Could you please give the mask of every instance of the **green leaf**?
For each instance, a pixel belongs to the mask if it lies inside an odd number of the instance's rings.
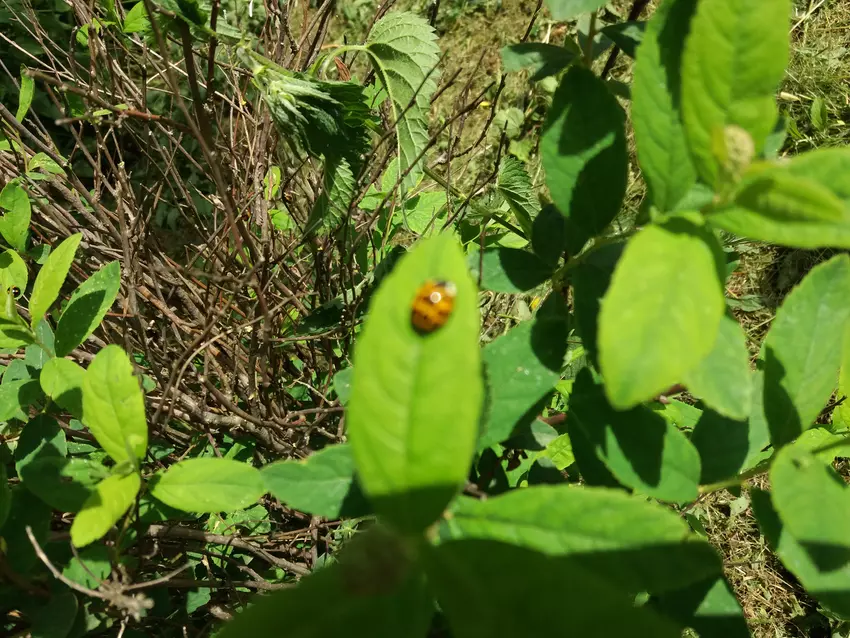
[[[567,249],[567,225],[566,220],[553,204],[547,204],[539,213],[532,223],[531,242],[534,253],[549,265],[555,266]]]
[[[53,508],[62,512],[78,512],[93,493],[98,482],[109,475],[108,469],[98,463],[84,459],[45,455],[34,459],[19,472],[24,485],[27,489]]]
[[[33,343],[34,338],[26,325],[18,321],[11,321],[8,319],[0,318],[0,348],[18,349],[22,347]],[[0,289],[0,298],[3,298],[3,293]]]
[[[4,383],[0,387],[0,422],[16,418],[25,422],[28,417],[27,408],[42,396],[38,381],[33,379],[23,379]]]
[[[51,253],[39,271],[34,284],[29,303],[29,309],[31,317],[31,324],[34,328],[44,316],[57,298],[73,261],[78,246],[82,238],[82,234],[78,233],[67,238],[55,249]]]
[[[700,474],[700,459],[697,450],[677,427],[642,405],[624,412],[613,410],[606,400],[602,388],[593,382],[590,372],[585,368],[579,373],[570,396],[568,422],[573,421],[583,432],[595,450],[595,454],[621,483],[653,498],[678,503],[690,502],[696,498]]]
[[[483,254],[477,250],[470,251],[467,261],[473,276],[479,278],[481,287],[495,292],[516,293],[526,292],[539,286],[553,274],[554,268],[529,251],[513,248],[498,247],[484,250]]]
[[[628,162],[625,134],[625,116],[615,97],[610,93],[605,83],[584,67],[574,66],[565,75],[555,95],[547,117],[540,143],[540,151],[548,185],[553,201],[560,211],[571,223],[571,228],[578,237],[571,243],[578,245],[604,231],[618,213],[625,194]]]
[[[721,415],[738,420],[742,420],[748,417],[752,401],[752,384],[748,353],[744,334],[738,322],[730,315],[724,313],[713,349],[697,366],[684,375],[683,380],[689,391]]]
[[[353,375],[353,367],[349,367],[341,370],[337,371],[333,378],[333,387],[341,405],[346,406],[350,398]]]
[[[133,373],[133,367],[126,353],[118,345],[110,345],[98,352],[86,371],[82,387],[82,398],[84,422],[103,448],[117,464],[128,460],[134,464],[146,454],[148,434],[143,396],[137,379]],[[62,373],[68,373],[66,368]]]
[[[40,608],[34,618],[31,630],[33,638],[65,638],[72,630],[78,611],[78,602],[74,593],[67,591],[52,596],[45,606]]]
[[[269,464],[262,468],[261,473],[266,489],[290,508],[333,520],[342,517],[360,516],[368,512],[368,506],[354,478],[354,462],[349,444],[334,445],[312,454],[303,461],[287,460]]]
[[[648,186],[652,202],[662,211],[672,210],[696,182],[696,172],[685,138],[680,109],[680,72],[681,58],[689,23],[696,7],[696,0],[667,0],[660,5],[650,20],[642,43],[637,50],[632,89],[632,118],[640,168]]]
[[[2,530],[10,511],[12,503],[12,493],[8,481],[5,463],[0,463],[0,530]]]
[[[599,31],[612,40],[626,55],[635,59],[637,47],[642,43],[647,23],[638,21],[627,21],[621,23],[605,26]]]
[[[324,185],[322,193],[317,200],[306,225],[304,234],[308,235],[320,228],[328,230],[337,228],[349,216],[349,207],[354,197],[356,188],[356,179],[346,158],[338,157],[326,161],[324,171]]]
[[[30,108],[33,99],[34,91],[34,79],[26,74],[27,68],[21,65],[20,88],[18,106],[15,117],[18,122],[23,122]]]
[[[804,549],[818,568],[823,571],[837,570],[850,563],[850,543],[846,531],[850,525],[850,495],[843,480],[828,464],[800,446],[794,445],[780,450],[771,466],[770,477],[773,504],[781,520],[791,535]]]
[[[120,265],[117,260],[104,266],[81,284],[72,295],[59,318],[56,330],[56,356],[64,357],[89,337],[102,320],[114,302],[120,287]]]
[[[541,80],[556,74],[566,68],[576,60],[581,54],[574,42],[568,39],[564,46],[560,46],[539,42],[530,42],[511,45],[504,47],[501,51],[502,60],[505,72],[509,73],[527,69],[531,72],[530,80],[533,82]]]
[[[616,409],[626,409],[650,399],[678,382],[705,357],[709,354],[714,346],[725,307],[722,262],[719,244],[711,232],[688,219],[677,217],[662,224],[649,226],[630,239],[615,269],[612,280],[603,300],[599,318],[599,360],[609,399]]]
[[[140,32],[148,32],[151,28],[150,23],[145,6],[144,2],[137,2],[126,14],[123,26],[123,33],[130,34]]]
[[[834,390],[842,357],[842,348],[835,345],[843,343],[845,327],[850,317],[850,256],[839,255],[815,267],[786,298],[778,311],[765,340],[765,357],[764,408],[774,448],[789,442],[811,426]]]
[[[47,174],[58,175],[64,175],[65,171],[63,167],[61,166],[48,155],[42,152],[38,152],[29,161],[27,166],[29,173],[40,169]]]
[[[150,494],[165,504],[177,509],[189,512],[220,512],[244,508],[256,502],[266,489],[259,471],[247,463],[221,458],[194,458],[175,463],[150,484]]]
[[[429,139],[428,124],[430,109],[430,101],[437,87],[437,65],[440,54],[434,30],[423,18],[408,12],[390,12],[373,26],[365,44],[365,49],[370,58],[377,75],[389,94],[396,133],[399,175],[407,174],[402,183],[402,189],[407,190],[417,183],[422,171],[423,158],[419,157],[426,147]]]
[[[819,132],[824,131],[828,125],[829,114],[825,100],[821,96],[816,96],[811,105],[809,113],[811,122],[814,129]]]
[[[808,552],[783,524],[767,493],[756,489],[750,489],[750,495],[753,509],[764,536],[784,565],[801,583],[805,588],[806,592],[810,594],[829,610],[845,618],[850,618],[850,563],[846,563],[838,569],[823,570],[818,567]]]
[[[483,430],[478,447],[483,449],[508,438],[516,426],[552,389],[559,378],[567,348],[568,316],[565,302],[559,294],[553,292],[543,303],[533,320],[522,322],[483,349],[483,356],[487,377],[489,403]],[[528,415],[532,420],[538,416],[539,411]]]
[[[609,580],[587,568],[572,555],[555,557],[503,542],[473,539],[449,541],[428,549],[426,568],[429,582],[456,638],[491,638],[495,636],[609,636],[643,638],[679,637],[681,631],[648,608],[634,606],[634,595],[624,591],[617,579]]]
[[[574,314],[583,345],[594,365],[598,368],[598,322],[601,303],[608,289],[615,267],[623,252],[625,244],[618,243],[607,245],[588,254],[576,268],[573,277]]]
[[[527,238],[532,236],[532,221],[540,211],[540,205],[535,194],[531,180],[522,162],[511,156],[507,156],[501,163],[497,184],[498,191],[503,197],[516,217]]]
[[[20,252],[24,252],[26,248],[26,243],[31,216],[31,206],[29,198],[25,190],[16,181],[10,181],[0,193],[0,209],[4,210],[4,215],[0,219],[0,234],[7,243]]]
[[[761,432],[746,421],[736,421],[710,410],[704,410],[692,433],[691,442],[698,449],[701,460],[700,484],[711,484],[731,478],[744,469],[747,459],[761,451],[768,442],[767,434]],[[754,378],[761,379],[762,375],[758,373]],[[756,389],[761,390],[761,383]]]
[[[83,385],[86,371],[72,360],[60,358],[54,358],[47,361],[42,369],[39,380],[43,392],[62,408],[66,410],[78,419],[82,419],[83,411]]]
[[[730,126],[739,127],[749,135],[755,152],[760,153],[777,120],[777,111],[774,95],[783,77],[788,60],[790,2],[786,0],[702,0],[698,4],[685,45],[682,61],[682,110],[687,140],[700,176],[708,185],[716,185],[724,169],[716,150],[716,140],[723,137]]]
[[[699,582],[675,592],[666,593],[653,601],[653,606],[669,617],[680,622],[681,626],[695,630],[701,638],[750,638],[751,635],[742,609],[729,585],[723,577]]]
[[[103,537],[112,527],[129,509],[134,502],[141,485],[140,475],[134,472],[125,476],[117,475],[110,476],[97,484],[95,491],[85,502],[73,522],[70,530],[72,543],[77,547],[83,547]]]
[[[45,547],[49,536],[52,510],[22,486],[18,485],[11,488],[11,506],[3,529],[4,551],[4,560],[9,568],[16,574],[24,575],[35,567],[40,562],[26,533],[26,526],[30,527],[35,538],[41,547]]]
[[[15,465],[17,473],[21,475],[29,464],[38,459],[50,457],[64,457],[68,454],[65,434],[54,419],[46,415],[40,415],[28,422],[21,435],[15,450]]]
[[[0,286],[5,290],[16,286],[22,292],[26,290],[28,279],[28,272],[26,264],[17,252],[13,250],[6,250],[0,254]]]
[[[607,0],[547,0],[547,4],[553,19],[560,21],[567,21],[572,20],[583,13],[589,13],[598,10],[607,4]]]
[[[371,530],[363,535],[359,534],[343,551],[339,563],[318,570],[300,580],[296,587],[275,592],[257,599],[218,632],[218,638],[241,638],[245,636],[275,636],[281,634],[281,619],[286,618],[285,634],[293,636],[369,636],[373,638],[425,638],[434,612],[433,602],[418,571],[410,568],[410,560],[397,542],[369,543],[368,551],[356,551],[355,541],[361,541],[361,536],[373,536]]]
[[[441,538],[494,540],[506,542],[553,556],[574,556],[576,562],[599,576],[616,581],[627,590],[659,592],[677,589],[713,575],[721,575],[721,565],[715,552],[704,540],[689,532],[685,522],[668,509],[618,490],[567,485],[531,487],[482,500],[459,498],[441,525]]]
[[[63,571],[63,575],[70,580],[91,589],[97,589],[104,581],[108,580],[112,568],[110,548],[102,544],[96,544],[81,550],[68,562]]]
[[[478,343],[479,319],[477,292],[467,270],[462,250],[450,235],[439,235],[420,242],[413,250],[403,256],[375,293],[365,325],[355,348],[353,389],[348,407],[347,426],[361,485],[378,512],[401,529],[418,531],[433,522],[466,479],[474,452],[484,392]],[[456,291],[453,310],[444,326],[427,335],[417,334],[411,322],[411,306],[420,287],[428,280],[444,280],[454,283]]]
[[[783,165],[788,172],[798,177],[808,178],[827,188],[844,203],[846,210],[850,211],[850,149],[843,147],[838,148],[823,148],[801,154],[792,158],[790,162]],[[850,219],[850,212],[845,212],[844,220]]]

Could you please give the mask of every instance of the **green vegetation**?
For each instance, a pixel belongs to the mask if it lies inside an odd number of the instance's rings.
[[[850,626],[850,511],[845,492],[850,406],[850,151],[847,147],[847,6],[837,0],[793,5],[791,0],[535,1],[466,0],[245,3],[218,0],[106,1],[93,4],[7,3],[0,11],[0,239],[0,634],[25,636],[521,636],[845,636]]]

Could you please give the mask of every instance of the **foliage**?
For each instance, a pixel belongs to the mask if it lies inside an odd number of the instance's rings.
[[[50,33],[65,35],[73,22],[76,54],[44,39],[26,42],[50,62],[15,79],[15,109],[2,108],[0,234],[9,248],[0,255],[0,343],[7,360],[0,383],[0,595],[4,631],[61,637],[126,631],[162,635],[205,632],[220,619],[217,635],[493,635],[746,636],[750,630],[719,558],[692,512],[701,497],[769,476],[771,491],[749,490],[763,538],[833,619],[850,621],[846,487],[833,466],[850,433],[845,406],[850,358],[850,257],[831,252],[786,295],[751,367],[745,336],[726,299],[729,253],[744,238],[819,250],[850,248],[850,150],[836,147],[778,159],[776,91],[788,60],[788,5],[774,0],[665,0],[645,25],[634,17],[603,26],[599,0],[548,0],[553,20],[579,22],[563,44],[529,42],[537,12],[521,40],[501,51],[508,72],[529,74],[535,103],[492,134],[501,87],[468,150],[454,132],[488,109],[487,92],[435,119],[431,107],[456,80],[440,80],[436,20],[399,10],[376,15],[361,43],[323,46],[333,3],[261,16],[224,5],[172,0],[126,7],[112,3],[62,18]],[[595,60],[614,43],[636,61],[630,93],[608,80]],[[452,165],[477,148],[493,163],[465,194]],[[648,190],[637,221],[623,212],[637,167]],[[114,66],[130,51],[157,73]],[[838,406],[827,430],[822,412],[834,395]],[[433,318],[427,330],[411,323],[414,311]],[[513,143],[526,134],[539,137],[526,149]],[[632,123],[638,166],[629,165]],[[823,106],[811,118],[825,126]]]

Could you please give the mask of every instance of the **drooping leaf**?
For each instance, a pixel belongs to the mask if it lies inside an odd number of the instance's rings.
[[[22,64],[20,79],[20,88],[17,111],[15,117],[18,122],[23,122],[30,108],[34,94],[34,79],[26,73],[27,69]]]
[[[29,301],[29,309],[31,317],[31,325],[35,328],[57,298],[73,261],[78,246],[82,238],[82,234],[78,233],[67,238],[51,252],[45,263],[38,272]]]
[[[716,239],[707,229],[684,217],[676,217],[660,225],[651,225],[630,239],[616,267],[609,287],[602,302],[599,318],[599,361],[609,399],[616,409],[627,409],[652,398],[683,379],[714,347],[725,306],[720,248]]]
[[[311,455],[304,461],[285,460],[267,465],[260,470],[267,490],[289,507],[304,512],[332,519],[362,515],[368,511],[368,506],[354,478],[354,460],[347,443],[328,447]]]
[[[0,220],[0,234],[7,243],[20,252],[24,252],[26,248],[26,243],[31,216],[31,206],[29,198],[25,190],[16,181],[9,181],[0,193],[0,211],[4,212]]]
[[[809,428],[833,392],[841,363],[844,332],[850,316],[850,256],[839,255],[812,269],[799,285],[787,295],[774,320],[765,341],[764,409],[774,447],[778,447],[793,440],[803,431]]]
[[[148,434],[143,396],[137,379],[133,373],[133,367],[127,354],[118,345],[110,345],[98,352],[86,371],[82,386],[82,399],[84,422],[103,448],[116,463],[127,461],[135,463],[146,454]],[[75,374],[60,368],[59,373],[63,375]],[[66,383],[73,384],[75,379],[66,376]],[[68,386],[73,392],[73,385]]]
[[[690,392],[720,414],[733,419],[742,420],[748,417],[751,406],[752,382],[749,364],[749,354],[746,347],[745,336],[738,322],[730,314],[725,314],[721,321],[714,346],[708,355],[694,368],[684,375],[683,381]]]
[[[407,530],[421,530],[436,518],[467,477],[477,437],[483,394],[479,345],[479,316],[476,289],[468,272],[461,249],[449,235],[439,235],[422,241],[399,261],[372,298],[369,316],[355,348],[353,385],[346,423],[361,485],[378,512],[395,525]],[[411,322],[411,306],[420,287],[428,280],[452,281],[456,290],[453,309],[445,324],[429,334],[417,334]]]
[[[467,261],[473,276],[480,279],[481,288],[496,292],[517,293],[526,292],[540,285],[553,274],[554,268],[529,251],[516,248],[495,247],[486,249],[481,253],[477,251],[470,251]]]
[[[317,200],[305,227],[305,236],[313,233],[320,229],[331,230],[339,227],[349,214],[349,208],[355,194],[356,182],[348,161],[342,157],[326,159],[324,171],[324,185],[322,193]]]
[[[549,111],[540,143],[540,151],[548,185],[553,201],[563,215],[571,222],[570,229],[582,237],[573,239],[572,243],[579,246],[605,229],[618,213],[625,193],[628,162],[625,135],[625,116],[616,99],[601,80],[586,68],[575,66],[569,70],[562,80]]]
[[[850,565],[850,541],[846,533],[850,519],[850,493],[843,481],[832,467],[801,446],[789,445],[778,452],[770,471],[773,504],[783,524],[790,534],[804,549],[817,567],[823,571],[833,571]]]
[[[680,74],[681,58],[689,23],[696,6],[696,0],[667,0],[660,5],[650,20],[642,43],[637,50],[632,89],[632,116],[638,157],[643,175],[647,183],[652,201],[662,211],[671,210],[685,195],[696,181],[696,171],[689,153],[680,111]]]
[[[559,46],[540,42],[527,42],[507,46],[502,49],[501,53],[504,69],[508,73],[528,69],[530,73],[530,80],[534,82],[556,74],[572,64],[581,54],[574,42],[568,39],[563,46]]]
[[[717,152],[717,140],[723,138],[729,126],[739,127],[749,135],[754,153],[760,153],[778,118],[774,95],[784,75],[789,53],[789,20],[790,2],[786,0],[701,0],[692,20],[682,59],[682,110],[687,140],[700,177],[709,185],[715,185],[725,169]]]
[[[587,568],[573,556],[550,556],[527,548],[497,541],[472,539],[448,541],[428,550],[425,565],[429,582],[456,638],[490,638],[494,636],[549,636],[565,638],[569,636],[672,637],[681,635],[679,629],[646,607],[636,607],[631,596],[614,580],[609,580]],[[512,585],[505,588],[505,579]]]
[[[547,0],[547,5],[553,18],[560,21],[565,21],[572,20],[581,14],[595,11],[607,4],[607,0]]]
[[[533,320],[522,322],[483,349],[483,359],[487,375],[489,407],[478,449],[483,449],[508,438],[516,425],[538,402],[550,392],[559,378],[567,348],[568,316],[565,302],[559,294],[553,292],[543,303]]]
[[[419,157],[427,145],[429,137],[428,126],[431,98],[437,88],[437,65],[439,57],[439,48],[436,43],[436,35],[432,27],[421,17],[409,12],[391,12],[375,23],[364,45],[377,75],[389,95],[396,133],[399,175],[407,174],[402,183],[402,189],[406,190],[413,186],[420,176],[423,158]]]
[[[61,407],[69,412],[78,419],[82,419],[83,391],[83,382],[86,373],[84,369],[70,359],[54,358],[46,362],[39,377],[39,381],[43,392]]]
[[[644,406],[639,406],[626,411],[616,411],[607,402],[602,388],[594,383],[590,372],[585,368],[579,373],[570,396],[568,421],[573,420],[580,427],[594,449],[597,457],[622,484],[660,500],[681,503],[689,502],[696,498],[700,474],[700,459],[697,450],[677,427]]]
[[[56,330],[56,356],[64,357],[88,338],[100,323],[114,302],[120,287],[120,265],[117,260],[104,266],[82,283],[72,295],[59,318]]]
[[[189,512],[220,512],[244,508],[256,502],[266,489],[259,470],[246,463],[224,458],[191,458],[174,464],[152,482],[150,489],[151,495],[166,504],[177,509]]]
[[[846,563],[838,569],[821,569],[803,545],[797,540],[783,523],[776,511],[769,495],[761,490],[751,489],[750,494],[752,505],[761,531],[786,568],[801,582],[807,592],[828,609],[844,618],[850,618],[850,563]]]
[[[674,590],[713,575],[720,575],[718,556],[704,540],[687,532],[687,524],[668,510],[619,490],[560,485],[531,487],[481,501],[463,497],[455,503],[441,527],[441,538],[494,540],[506,542],[554,556],[574,556],[577,564],[583,565],[596,574],[618,582],[627,590],[660,592]]]
[[[531,180],[522,162],[511,156],[504,158],[500,167],[497,184],[498,191],[502,195],[519,222],[520,226],[528,238],[532,236],[532,222],[540,212],[540,205],[535,195]]]
[[[86,500],[71,526],[71,541],[77,547],[83,547],[103,537],[112,527],[127,511],[134,502],[141,485],[140,475],[134,472],[125,476],[113,475],[105,479],[96,485],[95,490]]]

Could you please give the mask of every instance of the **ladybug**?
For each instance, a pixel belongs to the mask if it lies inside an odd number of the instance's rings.
[[[453,310],[456,293],[456,287],[452,282],[429,280],[418,289],[411,310],[411,322],[415,330],[422,334],[429,334],[444,326]]]

